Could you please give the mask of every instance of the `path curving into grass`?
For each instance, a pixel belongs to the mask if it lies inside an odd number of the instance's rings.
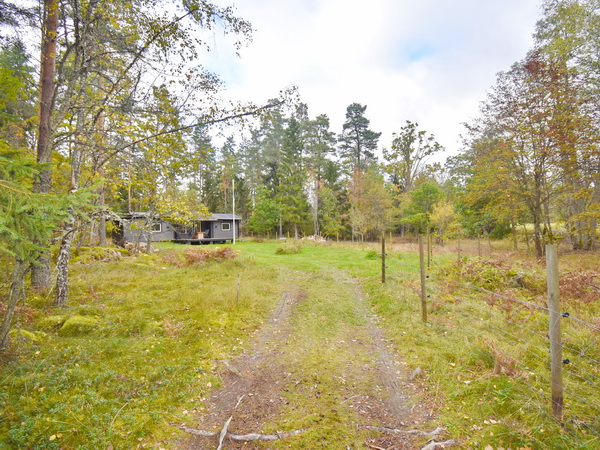
[[[268,443],[269,448],[420,448],[428,439],[415,430],[429,431],[437,427],[432,419],[434,411],[426,406],[417,383],[410,381],[402,359],[385,340],[385,333],[376,314],[371,310],[358,282],[343,267],[348,262],[343,252],[323,252],[322,248],[313,247],[311,251],[318,252],[310,257],[287,257],[256,254],[257,264],[264,264],[277,271],[280,290],[280,300],[271,317],[260,329],[240,356],[217,363],[223,387],[214,391],[203,405],[206,409],[187,429],[200,430],[213,436],[194,436],[179,445],[183,448],[216,448],[225,423],[229,434],[274,436],[283,432],[286,438]],[[222,442],[228,448],[264,448],[264,444],[235,442],[225,437]]]

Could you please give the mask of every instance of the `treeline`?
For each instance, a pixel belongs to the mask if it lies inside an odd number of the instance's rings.
[[[370,130],[365,105],[349,104],[342,130],[331,130],[327,115],[310,116],[306,105],[270,110],[244,139],[230,137],[221,149],[213,149],[207,130],[196,129],[191,140],[193,173],[179,180],[178,196],[199,200],[211,211],[230,211],[233,184],[239,212],[247,233],[292,236],[316,234],[345,239],[375,238],[385,229],[401,233],[430,230],[443,240],[447,234],[513,236],[516,247],[519,233],[541,257],[545,243],[566,239],[574,249],[591,250],[597,244],[600,209],[599,95],[600,3],[596,0],[582,1],[546,1],[535,31],[535,46],[527,55],[498,77],[481,106],[479,117],[467,124],[461,154],[448,158],[445,164],[431,163],[431,156],[443,150],[433,136],[409,121],[395,133],[392,142],[379,143],[380,133]],[[142,190],[137,192],[138,199],[146,198]],[[375,158],[381,148],[383,159]]]
[[[447,196],[435,178],[442,166],[427,163],[430,156],[443,150],[432,135],[418,129],[419,125],[409,122],[395,134],[389,150],[384,150],[384,163],[376,157],[381,133],[371,130],[365,106],[355,102],[347,107],[345,121],[339,134],[332,130],[327,115],[309,116],[307,104],[300,103],[285,115],[284,108],[274,108],[260,120],[238,144],[233,137],[227,138],[222,148],[215,150],[206,131],[199,128],[194,135],[194,153],[201,156],[194,160],[195,173],[184,184],[185,197],[198,199],[212,211],[231,211],[233,194],[236,201],[236,212],[244,218],[243,225],[247,232],[262,235],[299,237],[312,234],[341,239],[363,239],[379,236],[382,231],[395,229],[407,231],[425,227],[432,212],[440,209]]]
[[[381,133],[371,130],[366,105],[349,104],[342,130],[332,130],[327,115],[310,115],[308,105],[281,97],[258,106],[239,104],[224,108],[218,100],[220,79],[200,66],[201,52],[209,49],[215,26],[239,37],[238,47],[251,36],[251,25],[228,9],[205,1],[142,0],[127,2],[45,0],[39,7],[29,9],[16,2],[0,2],[2,33],[0,60],[0,249],[14,261],[15,298],[26,272],[31,269],[33,287],[48,288],[52,283],[48,250],[52,243],[58,245],[56,304],[64,304],[68,298],[68,261],[73,241],[105,244],[111,214],[144,210],[182,224],[208,212],[230,212],[235,185],[236,212],[242,216],[246,233],[299,236],[316,234],[343,239],[373,239],[385,231],[404,233],[431,230],[441,239],[450,234],[506,236],[521,229],[530,234],[540,256],[545,242],[567,238],[575,249],[592,249],[597,241],[597,222],[600,215],[599,89],[600,85],[600,0],[546,0],[535,33],[535,47],[509,70],[500,74],[482,105],[479,117],[467,126],[461,154],[436,163],[443,151],[433,135],[410,120],[400,124],[391,142],[380,142]],[[245,127],[216,148],[211,139],[216,124],[237,122]],[[37,31],[41,45],[38,65],[31,49],[21,37]]]

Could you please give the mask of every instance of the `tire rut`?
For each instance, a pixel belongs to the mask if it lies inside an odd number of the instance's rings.
[[[228,429],[240,434],[260,432],[268,418],[276,416],[280,407],[286,401],[280,396],[290,374],[282,360],[281,343],[286,342],[291,334],[290,320],[294,307],[306,297],[305,293],[296,286],[290,286],[283,294],[279,303],[269,320],[255,335],[251,347],[233,360],[216,361],[218,371],[222,380],[222,387],[214,392],[205,402],[206,412],[197,419],[198,428],[207,431],[219,431],[229,417],[233,417]],[[194,436],[178,448],[191,449],[215,448],[215,438]],[[245,444],[228,443],[227,448],[252,448]]]
[[[356,398],[352,405],[361,413],[365,420],[371,423],[377,422],[381,424],[380,428],[388,428],[396,430],[412,430],[433,419],[433,415],[423,405],[415,402],[415,391],[420,391],[422,387],[409,379],[409,375],[401,358],[391,349],[391,345],[385,340],[383,327],[379,323],[379,317],[370,311],[364,296],[356,280],[352,278],[345,272],[334,270],[333,277],[343,283],[350,285],[357,303],[357,307],[365,318],[366,323],[365,330],[370,338],[370,342],[366,344],[370,353],[374,355],[375,368],[375,376],[377,387],[381,388],[381,395],[370,395],[366,398]],[[415,448],[414,438],[409,435],[385,433],[381,436],[371,440],[368,444],[388,449],[410,449]]]
[[[412,430],[431,420],[431,416],[416,400],[421,387],[409,380],[404,364],[386,340],[383,327],[379,323],[379,317],[372,312],[356,280],[341,270],[323,267],[318,278],[339,286],[331,290],[332,299],[341,298],[351,299],[351,307],[361,319],[362,325],[348,325],[343,338],[344,353],[357,356],[356,361],[346,360],[346,369],[341,367],[333,368],[340,375],[345,372],[351,378],[345,386],[340,384],[335,395],[340,399],[338,405],[351,408],[359,421],[346,424],[365,435],[363,445],[371,448],[404,449],[416,448],[415,436],[397,430]],[[250,348],[232,361],[218,361],[218,368],[222,381],[222,387],[211,394],[205,403],[206,412],[198,418],[198,429],[214,432],[221,430],[228,418],[232,417],[228,430],[237,434],[262,433],[266,424],[281,423],[283,408],[290,404],[285,399],[284,390],[303,381],[302,368],[291,360],[299,356],[289,354],[301,341],[291,319],[298,305],[305,301],[319,301],[309,297],[302,285],[310,291],[311,279],[304,274],[296,272],[269,319],[253,337]],[[178,448],[215,448],[216,439],[194,436]],[[266,448],[260,444],[232,442],[226,439],[227,448]]]

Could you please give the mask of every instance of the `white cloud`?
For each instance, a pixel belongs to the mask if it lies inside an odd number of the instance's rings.
[[[237,13],[252,23],[255,30],[253,41],[241,51],[242,59],[236,59],[227,42],[217,39],[216,52],[208,57],[208,67],[214,70],[226,81],[229,95],[234,98],[263,102],[293,83],[299,86],[302,101],[308,104],[311,117],[324,113],[330,116],[333,131],[340,132],[348,104],[355,102],[367,105],[366,114],[373,130],[383,132],[380,146],[389,146],[392,134],[408,120],[419,122],[421,128],[433,133],[449,152],[456,152],[458,135],[463,131],[461,124],[477,113],[477,106],[494,82],[497,73],[523,57],[532,44],[531,38],[538,15],[538,0],[456,0],[452,2],[440,0],[372,0],[368,2],[352,0],[236,0]]]

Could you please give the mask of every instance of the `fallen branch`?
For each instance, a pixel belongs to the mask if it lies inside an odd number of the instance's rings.
[[[233,417],[233,413],[226,422],[221,431],[219,437],[219,441],[218,445],[217,450],[221,450],[222,448],[223,442],[227,434],[228,428]],[[244,395],[242,395],[238,400],[234,408],[234,412],[235,411],[241,402],[244,397]]]
[[[365,425],[358,425],[358,428],[360,428],[377,431],[394,433],[399,434],[403,434],[424,436],[428,437],[432,439],[437,437],[445,431],[445,428],[439,427],[434,430],[430,432],[426,432],[419,430],[406,430],[396,429],[385,427],[381,427]]]
[[[218,445],[217,450],[221,450],[222,448],[223,440],[224,440],[227,433],[228,428],[233,416],[230,416],[228,420],[226,422],[220,433],[219,437],[219,441]]]
[[[356,395],[350,397],[340,402],[340,404],[343,404],[359,396],[360,396],[360,394],[356,394]]]
[[[306,431],[306,429],[300,429],[287,432],[280,432],[273,434],[266,434],[252,433],[243,435],[239,435],[227,432],[224,437],[225,438],[235,441],[243,442],[262,441],[274,441],[294,436]],[[215,437],[222,432],[200,430],[191,428],[184,425],[179,425],[173,424],[182,430],[190,434],[205,437]]]
[[[438,448],[444,448],[448,445],[449,446],[456,444],[456,441],[452,440],[446,440],[448,441],[440,442],[431,442],[421,449],[422,450],[434,450]]]

